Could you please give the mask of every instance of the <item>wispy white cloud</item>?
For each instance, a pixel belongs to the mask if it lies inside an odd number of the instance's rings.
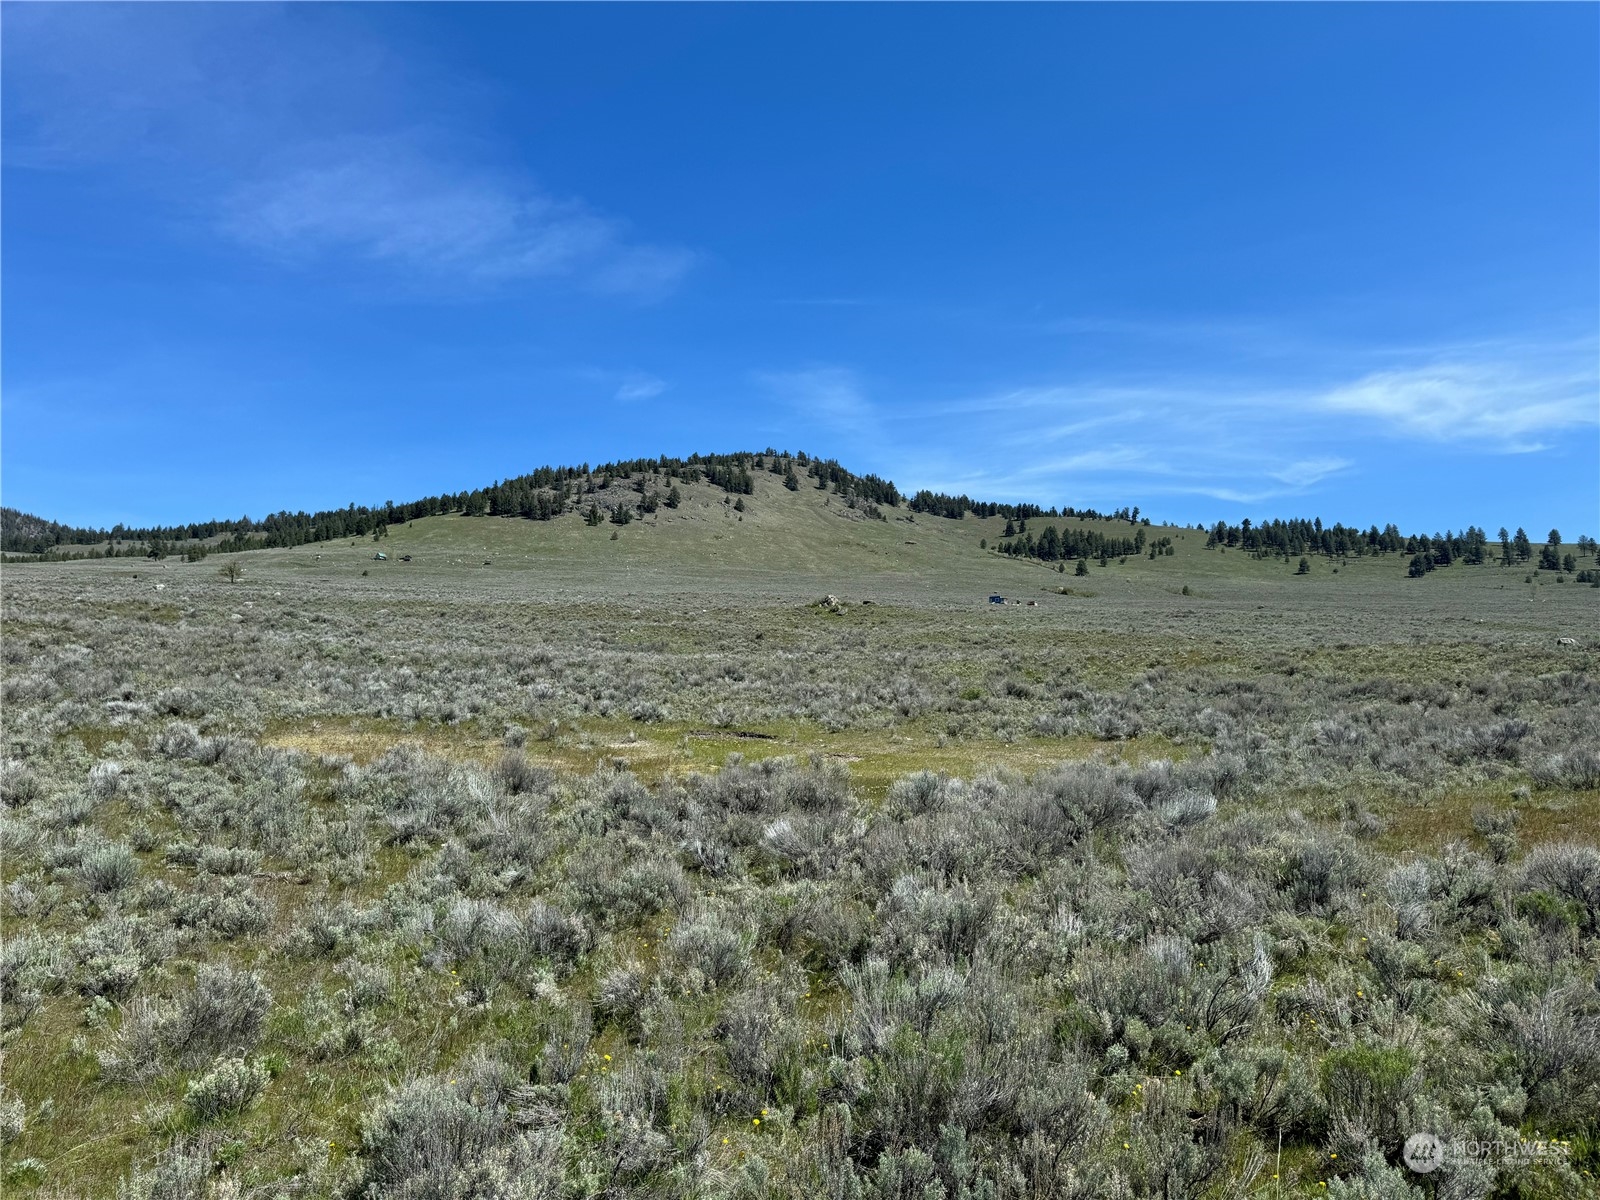
[[[568,277],[603,292],[655,295],[671,287],[691,265],[694,256],[685,250],[632,243],[622,223],[598,216],[577,201],[556,201],[487,172],[464,170],[431,159],[404,139],[319,150],[319,162],[251,183],[229,195],[223,229],[243,242],[295,262],[347,254],[417,272],[483,283],[522,279]]]
[[[631,375],[621,383],[615,394],[615,399],[624,402],[634,402],[654,398],[667,390],[668,384],[663,380],[649,375]]]
[[[1235,504],[1258,504],[1296,494],[1297,490],[1288,490],[1280,488],[1239,488],[1200,482],[1190,482],[1181,486],[1165,487],[1157,486],[1145,490],[1156,495],[1203,496]]]
[[[155,193],[183,232],[216,231],[289,267],[363,262],[388,272],[401,296],[457,295],[525,281],[558,281],[594,293],[652,299],[671,291],[697,260],[693,251],[640,236],[623,220],[577,198],[551,197],[520,172],[502,167],[517,155],[482,132],[490,124],[469,98],[475,89],[413,56],[398,56],[350,11],[323,8],[308,18],[268,5],[39,5],[7,14],[5,98],[8,165],[109,168]]]
[[[1334,457],[1321,457],[1295,461],[1283,468],[1267,472],[1271,478],[1293,487],[1308,487],[1350,468],[1354,464],[1349,459]]]
[[[1332,382],[1301,377],[1280,381],[1256,373],[1230,381],[1173,373],[1004,387],[918,406],[913,416],[886,407],[884,419],[898,436],[900,460],[922,469],[930,487],[1017,499],[1056,495],[1098,505],[1140,497],[1199,496],[1249,506],[1313,495],[1370,467],[1375,458],[1420,437],[1476,454],[1521,452],[1560,432],[1594,427],[1600,416],[1593,343],[1504,343],[1389,353],[1403,362],[1374,371],[1369,364],[1385,354],[1375,348],[1354,357],[1366,369]],[[1375,437],[1390,447],[1377,451]]]
[[[836,432],[857,437],[877,434],[881,425],[880,415],[866,395],[860,380],[853,371],[842,367],[826,366],[786,372],[757,372],[754,380],[777,400],[805,416],[817,419]]]
[[[942,416],[1028,414],[1030,420],[1068,418],[1065,424],[1051,426],[1069,433],[1097,424],[1138,417],[1140,404],[1160,405],[1173,399],[1177,385],[1156,383],[1126,383],[1098,380],[1082,380],[1064,384],[1002,388],[938,403],[935,408]]]
[[[1057,475],[1142,471],[1165,474],[1168,468],[1157,460],[1147,448],[1113,443],[1108,445],[1095,447],[1076,454],[1030,462],[1009,473],[1013,480],[1028,480]]]
[[[1541,449],[1540,437],[1600,421],[1600,398],[1592,365],[1587,372],[1574,366],[1552,372],[1533,373],[1513,363],[1456,361],[1373,373],[1322,394],[1314,403],[1328,411],[1374,418],[1403,433],[1442,442],[1477,442],[1509,453]]]

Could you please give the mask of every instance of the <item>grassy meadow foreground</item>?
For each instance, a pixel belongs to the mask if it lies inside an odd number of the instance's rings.
[[[867,512],[760,475],[741,512],[708,483],[631,524],[435,515],[369,537],[242,554],[237,583],[219,576],[220,559],[8,565],[4,582],[4,1055],[0,1115],[6,1196],[515,1198],[605,1196],[900,1198],[1107,1197],[1567,1197],[1599,1194],[1600,1156],[1600,591],[1529,569],[1457,564],[1411,580],[1399,554],[1297,564],[1207,548],[1203,531],[1149,527],[1173,553],[1064,566],[996,555],[1004,520]],[[1402,1148],[1419,1131],[1454,1149],[1432,1173],[1407,1168]]]

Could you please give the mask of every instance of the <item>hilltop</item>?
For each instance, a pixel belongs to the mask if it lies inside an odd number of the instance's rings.
[[[1500,532],[1497,546],[1484,530],[1406,535],[1393,523],[1364,529],[1315,519],[1219,522],[1213,528],[1156,525],[1135,506],[1109,514],[1068,506],[988,502],[924,490],[907,497],[889,480],[848,470],[834,460],[772,450],[545,468],[479,488],[409,501],[315,512],[281,510],[263,519],[217,519],[165,527],[95,529],[69,526],[7,508],[0,510],[0,540],[11,561],[125,557],[198,561],[212,555],[341,546],[372,538],[382,555],[431,566],[466,566],[477,553],[503,566],[637,566],[671,571],[765,569],[806,576],[849,571],[895,575],[942,574],[970,562],[972,545],[1028,564],[1083,574],[1079,563],[1146,560],[1154,567],[1189,568],[1212,576],[1232,551],[1236,555],[1222,574],[1236,576],[1243,557],[1259,563],[1281,560],[1308,575],[1313,557],[1344,565],[1399,556],[1413,577],[1458,562],[1531,567],[1572,576],[1596,548],[1586,535],[1567,546],[1555,530],[1541,547],[1522,530]],[[1585,571],[1579,582],[1600,582],[1600,573]]]

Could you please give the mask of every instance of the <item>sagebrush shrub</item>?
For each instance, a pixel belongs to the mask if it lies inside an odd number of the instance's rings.
[[[1577,746],[1546,756],[1535,763],[1530,772],[1537,786],[1544,788],[1563,788],[1575,790],[1594,790],[1600,787],[1600,750],[1590,746]]]
[[[455,1080],[425,1075],[393,1091],[365,1116],[362,1123],[363,1170],[358,1193],[373,1200],[443,1200],[462,1196],[487,1200],[539,1200],[560,1195],[560,1129],[520,1129],[510,1108],[511,1095],[504,1069],[492,1066],[461,1070]]]
[[[1529,1098],[1531,1110],[1549,1120],[1572,1121],[1591,1117],[1600,1105],[1600,994],[1587,982],[1574,980],[1518,996],[1508,985],[1489,988],[1487,1026],[1508,1051]]]
[[[9,807],[21,807],[39,799],[44,793],[44,788],[38,777],[28,766],[16,760],[7,759],[0,763],[0,801]]]
[[[723,918],[711,912],[679,921],[669,936],[667,947],[675,962],[680,986],[689,993],[720,988],[735,980],[749,967],[748,939],[743,931],[726,923]]]
[[[890,961],[903,965],[938,962],[952,963],[971,960],[994,920],[998,901],[993,893],[975,888],[963,881],[953,884],[936,884],[909,874],[896,880],[877,910],[879,929],[873,948]]]
[[[138,862],[131,848],[123,843],[106,843],[85,849],[78,870],[86,889],[97,894],[106,894],[119,892],[131,886],[138,873]]]
[[[120,1023],[109,1047],[96,1054],[102,1076],[121,1082],[143,1083],[161,1072],[168,1041],[168,1029],[172,1016],[170,1008],[148,996],[135,998],[130,1004],[122,1006]]]
[[[575,853],[569,861],[569,885],[584,911],[606,925],[628,924],[664,911],[679,909],[689,901],[690,889],[682,868],[666,847],[641,843],[620,858],[615,852],[594,847]]]
[[[256,972],[239,970],[224,962],[201,965],[192,988],[179,999],[175,1011],[162,1030],[169,1047],[188,1061],[229,1052],[246,1053],[254,1049],[272,1003],[272,995]]]
[[[241,1114],[257,1101],[270,1083],[271,1075],[264,1061],[235,1058],[218,1058],[205,1073],[187,1084],[183,1102],[186,1113],[196,1124],[206,1124]]]
[[[103,761],[95,764],[90,770],[88,779],[90,790],[102,798],[109,798],[117,795],[124,790],[127,782],[121,763],[114,761]]]
[[[1297,911],[1322,915],[1333,906],[1342,894],[1365,881],[1365,873],[1361,861],[1353,846],[1326,835],[1313,835],[1291,850],[1283,861],[1280,871],[1279,887],[1290,899]]]
[[[194,864],[198,871],[214,875],[251,875],[260,868],[263,856],[260,850],[242,847],[205,846],[198,849]]]
[[[175,721],[168,724],[151,739],[151,748],[155,753],[171,758],[188,758],[196,756],[200,750],[202,741],[199,731],[192,725]]]
[[[116,1200],[210,1200],[219,1189],[214,1189],[216,1138],[214,1132],[191,1136],[181,1136],[158,1155],[152,1171],[137,1170],[118,1182]]]
[[[169,956],[176,939],[172,931],[145,917],[114,915],[94,923],[72,940],[70,948],[77,964],[76,979],[79,990],[85,995],[117,999],[132,993],[145,970]]]
[[[1409,1131],[1403,1128],[1408,1103],[1421,1086],[1420,1065],[1415,1055],[1403,1047],[1359,1043],[1334,1050],[1323,1059],[1320,1068],[1321,1086],[1335,1140],[1347,1147],[1360,1147],[1371,1141],[1393,1153]]]
[[[1600,931],[1600,851],[1593,847],[1570,843],[1548,843],[1531,850],[1523,862],[1524,888],[1547,890],[1570,900],[1581,907],[1586,932]]]
[[[365,917],[348,900],[332,905],[312,905],[295,934],[295,944],[305,951],[331,958],[346,953],[359,942],[368,923]]]
[[[449,905],[438,927],[438,945],[444,961],[453,965],[462,983],[470,989],[475,999],[486,999],[500,983],[517,973],[522,965],[525,946],[521,924],[511,912],[492,901],[458,898]]]
[[[536,899],[530,906],[523,922],[523,935],[533,955],[548,958],[565,967],[575,966],[592,944],[592,937],[581,917],[560,910]]]
[[[534,765],[519,748],[511,748],[502,755],[496,767],[496,776],[510,794],[515,795],[546,790],[554,778],[548,769]]]
[[[26,1124],[26,1107],[20,1097],[7,1094],[0,1089],[0,1151],[6,1150],[21,1136]]]

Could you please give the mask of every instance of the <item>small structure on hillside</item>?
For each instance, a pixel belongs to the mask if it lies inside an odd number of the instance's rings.
[[[1002,605],[1006,603],[1005,596],[998,594],[991,594],[988,599],[989,603]]]
[[[381,551],[374,554],[374,561],[387,561],[387,555]]]

